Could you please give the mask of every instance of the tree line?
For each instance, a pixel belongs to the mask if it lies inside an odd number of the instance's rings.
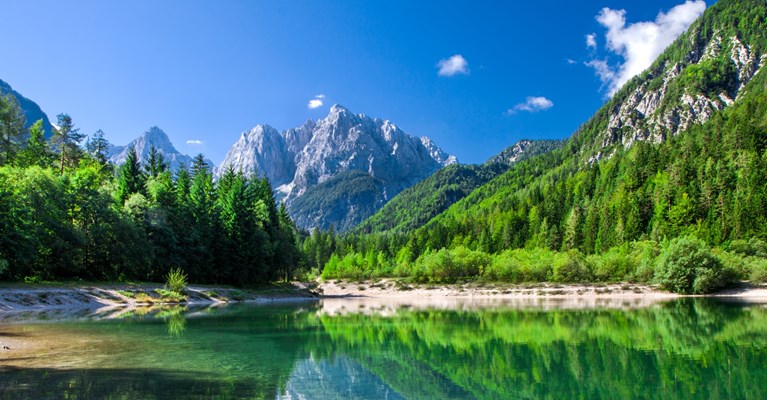
[[[63,279],[162,281],[169,270],[179,268],[187,273],[191,282],[245,285],[289,279],[303,261],[299,244],[303,233],[296,228],[283,205],[276,202],[270,183],[264,177],[248,177],[229,169],[216,181],[202,154],[196,156],[192,165],[172,172],[160,152],[152,148],[143,161],[132,147],[124,164],[116,166],[107,161],[108,142],[101,130],[86,138],[74,125],[70,116],[61,113],[51,139],[47,140],[40,120],[28,128],[14,96],[0,96],[0,279],[33,281]]]

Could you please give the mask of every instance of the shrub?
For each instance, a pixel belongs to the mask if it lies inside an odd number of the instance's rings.
[[[558,253],[552,263],[552,281],[567,283],[574,283],[587,282],[592,280],[593,276],[582,254],[576,250],[571,250],[564,253]]]
[[[166,277],[166,287],[170,290],[179,294],[181,294],[186,290],[187,284],[187,275],[180,268],[176,268],[169,271]]]
[[[767,282],[767,259],[756,259],[749,262],[750,271],[749,280],[753,283],[762,283]]]
[[[533,248],[531,249],[520,249],[508,250],[495,257],[486,267],[483,272],[483,278],[490,281],[503,281],[519,283],[524,282],[543,282],[550,278],[552,274],[553,262],[558,254],[546,248]]]
[[[463,246],[460,246],[452,250],[444,249],[426,254],[417,260],[412,269],[414,279],[421,282],[426,281],[437,282],[452,283],[461,278],[479,276],[488,265],[490,265],[491,257],[484,252],[471,250]]]
[[[689,237],[680,237],[672,240],[666,248],[662,251],[656,271],[656,279],[664,289],[683,294],[701,294],[710,293],[728,284],[727,275],[720,260],[714,256],[706,244],[697,238]]]

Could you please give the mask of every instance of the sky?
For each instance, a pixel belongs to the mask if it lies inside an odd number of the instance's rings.
[[[413,136],[427,136],[462,163],[480,163],[521,139],[559,139],[568,137],[584,122],[628,79],[641,71],[713,1],[671,0],[616,1],[611,0],[555,1],[380,1],[208,0],[66,1],[0,0],[3,17],[0,33],[0,79],[40,105],[54,123],[58,113],[68,113],[82,133],[90,134],[101,128],[110,142],[123,146],[152,126],[162,127],[180,152],[192,155],[202,153],[218,164],[242,132],[262,123],[282,130],[301,125],[305,120],[325,117],[332,104],[341,104],[353,112],[389,120]]]

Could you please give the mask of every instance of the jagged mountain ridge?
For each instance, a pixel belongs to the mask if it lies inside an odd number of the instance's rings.
[[[43,120],[43,127],[45,131],[44,138],[50,138],[53,134],[53,127],[47,115],[42,110],[37,103],[27,98],[12,88],[9,84],[2,80],[0,80],[0,95],[5,95],[9,94],[15,97],[25,117],[25,127],[29,128],[34,123],[41,119]]]
[[[124,146],[110,146],[108,154],[108,160],[116,165],[124,164],[129,148],[134,147],[141,163],[144,163],[145,158],[149,155],[152,145],[162,155],[172,171],[177,171],[183,167],[188,168],[192,166],[193,158],[187,155],[180,153],[174,146],[165,132],[157,126],[153,126],[140,136]],[[206,160],[209,166],[213,165],[212,161]]]
[[[389,121],[353,113],[339,105],[333,105],[326,117],[315,121],[310,120],[299,127],[280,132],[267,125],[259,125],[243,133],[227,154],[224,160],[214,171],[218,177],[228,169],[267,176],[281,199],[285,200],[292,215],[299,225],[306,228],[350,227],[365,218],[402,190],[425,178],[444,166],[457,162],[454,156],[447,155],[427,137],[419,138],[411,136]],[[362,171],[372,178],[366,182],[377,188],[360,198],[343,198],[348,206],[345,210],[334,207],[319,206],[326,203],[325,198],[338,198],[345,183],[334,179],[331,185],[321,185],[348,171]],[[308,192],[315,201],[300,202],[300,212],[292,206],[296,200]],[[362,178],[358,174],[350,174],[357,182]],[[368,202],[371,198],[378,199],[371,208]]]

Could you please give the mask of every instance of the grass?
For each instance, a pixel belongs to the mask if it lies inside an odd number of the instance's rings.
[[[186,297],[183,295],[175,291],[164,289],[155,289],[155,292],[159,294],[161,297],[162,302],[171,303],[179,303],[186,302]]]

